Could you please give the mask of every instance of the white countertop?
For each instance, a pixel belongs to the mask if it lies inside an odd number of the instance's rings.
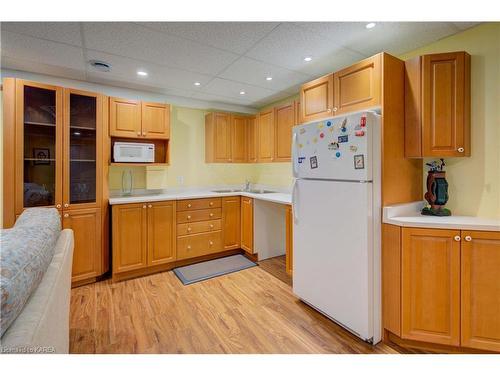
[[[447,229],[474,230],[484,231],[500,231],[500,219],[494,219],[471,216],[453,216],[442,217],[421,215],[420,212],[425,205],[424,201],[414,202],[383,207],[383,222],[404,227],[411,227],[428,228]]]
[[[172,200],[194,199],[201,198],[207,198],[233,196],[243,196],[266,201],[282,204],[291,204],[291,194],[286,192],[260,193],[262,194],[239,191],[224,193],[217,193],[207,188],[208,189],[178,189],[170,191],[164,191],[156,193],[137,192],[127,196],[111,196],[109,199],[109,205],[150,202]],[[218,187],[217,188],[213,188],[213,190],[231,189],[232,188]],[[271,188],[266,188],[266,190],[276,190]]]

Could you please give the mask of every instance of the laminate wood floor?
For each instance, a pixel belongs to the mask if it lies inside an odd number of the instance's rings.
[[[355,337],[294,297],[290,286],[264,270],[262,266],[252,268],[190,285],[185,287],[171,271],[117,283],[108,280],[72,289],[70,325],[70,353],[393,353],[404,352],[403,348],[381,344],[374,347]]]

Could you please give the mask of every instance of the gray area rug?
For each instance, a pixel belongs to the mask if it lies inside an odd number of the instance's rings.
[[[173,271],[183,284],[187,285],[219,276],[257,266],[257,264],[251,261],[242,255],[238,254],[230,256],[181,267],[175,268]]]

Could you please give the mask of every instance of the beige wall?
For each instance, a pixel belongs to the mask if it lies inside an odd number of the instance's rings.
[[[407,59],[421,54],[464,50],[471,55],[471,158],[452,158],[446,159],[450,199],[448,205],[454,215],[476,215],[490,217],[500,217],[500,23],[487,23],[462,32],[401,56],[402,59]]]

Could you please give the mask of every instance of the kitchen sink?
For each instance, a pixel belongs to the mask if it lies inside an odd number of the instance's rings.
[[[211,192],[220,193],[226,193],[241,192],[241,189],[223,189],[221,190],[214,190]]]
[[[266,190],[260,189],[262,190],[249,190],[246,192],[251,193],[258,194],[273,193],[277,193],[274,191]]]
[[[275,193],[275,191],[266,190],[260,189],[259,190],[255,189],[250,190],[246,191],[241,189],[223,189],[219,190],[214,190],[211,192],[220,193],[229,193],[246,192],[256,194]]]

